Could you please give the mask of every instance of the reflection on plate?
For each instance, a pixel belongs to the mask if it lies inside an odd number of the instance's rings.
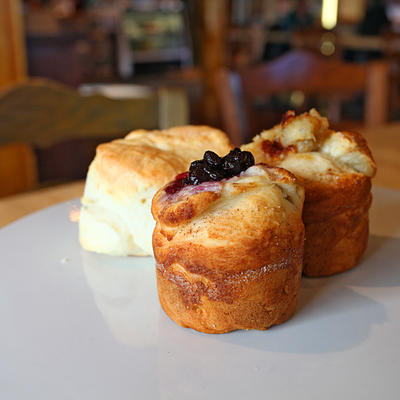
[[[398,343],[400,332],[400,192],[375,188],[371,222],[371,236],[367,252],[358,268],[331,278],[303,279],[298,309],[294,317],[284,324],[263,332],[236,332],[220,335],[207,335],[177,326],[160,310],[156,290],[153,258],[118,258],[85,252],[80,248],[77,238],[77,224],[68,220],[68,213],[78,205],[78,201],[65,203],[40,212],[0,230],[1,273],[0,288],[0,399],[124,399],[182,399],[227,398],[330,399],[399,399],[400,347]]]
[[[157,341],[158,329],[159,307],[156,292],[154,262],[153,257],[142,257],[138,258],[126,257],[115,257],[92,253],[82,250],[81,254],[83,267],[89,286],[92,291],[96,304],[115,337],[123,344],[142,347],[155,346]]]

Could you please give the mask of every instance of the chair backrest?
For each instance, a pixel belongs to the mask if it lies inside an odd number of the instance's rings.
[[[88,165],[94,156],[96,147],[99,143],[125,136],[130,130],[142,128],[147,129],[169,128],[173,125],[183,125],[188,123],[188,106],[185,92],[181,89],[167,88],[152,91],[149,96],[134,98],[114,99],[98,95],[84,97],[66,87],[46,80],[34,80],[3,90],[0,94],[0,146],[4,145],[8,152],[1,153],[0,166],[0,186],[6,185],[10,187],[9,191],[5,189],[5,194],[29,188],[22,173],[16,173],[13,168],[25,169],[23,154],[28,157],[28,150],[33,148],[32,157],[36,157],[34,173],[37,173],[39,182],[81,179],[86,176]],[[8,144],[19,141],[24,148],[8,149]],[[20,184],[9,183],[14,179],[21,179]]]
[[[342,98],[357,93],[365,93],[364,125],[371,127],[384,123],[387,119],[388,101],[388,65],[383,62],[373,62],[362,65],[344,62],[334,59],[328,59],[313,53],[302,50],[295,50],[288,53],[271,62],[257,65],[242,70],[237,73],[240,84],[240,92],[232,87],[232,73],[226,70],[220,70],[217,75],[217,84],[223,120],[227,131],[234,141],[240,141],[247,140],[249,133],[253,135],[260,132],[254,132],[254,124],[252,125],[253,104],[261,98],[284,92],[300,91],[308,95],[324,96],[332,100],[334,104],[338,98]],[[240,102],[237,98],[238,94],[242,96],[242,102],[243,110],[239,110]],[[247,121],[247,127],[243,128],[243,121]],[[245,117],[240,117],[244,110]]]

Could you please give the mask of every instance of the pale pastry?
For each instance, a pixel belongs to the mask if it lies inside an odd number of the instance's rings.
[[[132,132],[122,139],[99,145],[94,159],[89,168],[82,203],[79,227],[81,244],[86,250],[113,255],[152,255],[151,239],[155,223],[151,215],[151,200],[158,189],[171,180],[178,174],[188,169],[190,162],[202,156],[205,150],[210,149],[219,154],[226,154],[232,147],[226,134],[219,130],[205,126],[183,126],[160,131],[137,130]]]

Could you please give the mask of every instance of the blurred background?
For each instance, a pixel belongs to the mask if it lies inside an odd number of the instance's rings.
[[[41,0],[0,0],[0,197],[36,188],[84,178],[98,143],[121,137],[134,128],[155,129],[190,123],[211,125],[225,130],[235,144],[247,142],[255,135],[277,123],[287,109],[303,112],[313,106],[329,118],[334,127],[352,129],[373,129],[400,118],[400,2],[385,0]]]

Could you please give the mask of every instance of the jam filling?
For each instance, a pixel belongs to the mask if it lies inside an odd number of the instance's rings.
[[[295,151],[295,147],[292,145],[285,147],[278,141],[276,140],[272,142],[272,141],[268,140],[264,140],[262,143],[262,149],[265,154],[271,159],[280,159],[286,156],[289,152],[294,151]]]
[[[166,186],[165,191],[168,194],[174,194],[184,187],[185,186],[184,183],[185,180],[188,176],[188,172],[184,172],[176,176],[174,181],[173,181],[169,184]]]
[[[165,189],[166,194],[173,194],[177,192],[185,186],[192,185],[198,185],[204,182],[219,181],[238,175],[255,164],[253,155],[247,151],[242,151],[238,148],[236,148],[224,157],[220,157],[215,153],[211,151],[205,151],[203,158],[204,159],[193,161],[190,166],[189,171],[178,175]]]

